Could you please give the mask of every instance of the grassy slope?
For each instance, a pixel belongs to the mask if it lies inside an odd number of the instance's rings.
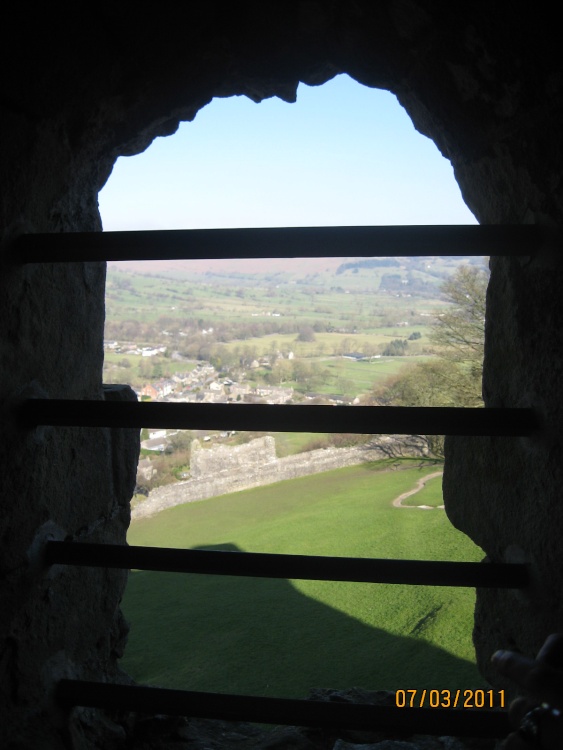
[[[405,499],[402,504],[407,507],[414,507],[424,505],[435,507],[441,506],[443,503],[443,499],[441,491],[441,478],[437,477],[428,481],[422,489],[414,495]]]
[[[133,572],[124,601],[125,612],[133,627],[123,666],[141,681],[170,687],[303,697],[311,686],[335,687],[355,685],[384,689],[415,687],[473,687],[483,683],[472,662],[471,627],[474,591],[458,589],[198,576]],[[412,487],[417,479],[435,468],[382,473],[367,465],[317,475],[170,509],[151,519],[136,521],[130,529],[129,543],[159,546],[192,547],[319,555],[459,560],[480,560],[482,552],[450,526],[442,510],[392,509],[391,499]],[[425,492],[424,503],[439,502],[439,482],[430,482]]]

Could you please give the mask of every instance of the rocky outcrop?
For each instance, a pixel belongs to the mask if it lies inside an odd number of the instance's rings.
[[[340,729],[299,728],[287,726],[279,726],[267,729],[252,724],[165,717],[146,719],[140,717],[130,725],[130,739],[132,746],[156,750],[218,750],[495,750],[496,744],[495,740],[462,738],[447,736],[436,737],[409,734],[408,730],[394,732],[346,730]],[[315,701],[339,703],[355,703],[377,706],[395,706],[395,694],[387,691],[370,691],[359,688],[351,688],[346,690],[324,689],[312,689],[309,698]]]

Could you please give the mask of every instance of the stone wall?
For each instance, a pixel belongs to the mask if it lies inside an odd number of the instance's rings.
[[[191,478],[195,480],[204,479],[208,477],[223,476],[242,470],[254,473],[261,470],[268,471],[269,464],[275,464],[277,460],[275,444],[275,439],[271,436],[265,436],[237,446],[226,446],[216,445],[209,449],[202,448],[201,443],[197,440],[192,441],[190,449],[190,468]]]
[[[218,446],[211,449],[202,449],[197,440],[192,443],[191,471],[193,475],[189,480],[159,487],[150,492],[146,500],[135,507],[131,514],[132,519],[151,516],[169,507],[202,500],[220,495],[265,485],[375,460],[384,456],[374,445],[345,448],[333,448],[321,449],[282,458],[276,458],[274,437],[266,436],[236,447]]]

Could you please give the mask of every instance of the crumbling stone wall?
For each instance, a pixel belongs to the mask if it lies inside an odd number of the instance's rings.
[[[199,440],[193,440],[190,449],[190,472],[193,479],[202,479],[219,475],[227,475],[241,470],[252,472],[263,470],[268,471],[268,466],[277,462],[275,439],[271,436],[265,436],[237,446],[226,446],[216,445],[209,449],[203,449]]]
[[[481,222],[561,225],[562,126],[560,45],[550,7],[469,3],[436,4],[421,0],[330,0],[296,0],[286,3],[183,4],[159,14],[132,13],[126,5],[99,6],[38,4],[31,13],[26,5],[8,4],[2,9],[2,81],[0,85],[0,319],[2,327],[0,389],[4,428],[0,437],[0,475],[3,479],[0,549],[3,612],[0,632],[1,712],[12,719],[1,727],[0,743],[21,747],[111,746],[101,739],[102,726],[110,727],[95,710],[64,716],[53,707],[50,687],[61,673],[113,680],[123,632],[118,606],[124,583],[122,574],[79,570],[42,572],[38,558],[41,535],[123,542],[127,523],[126,499],[132,489],[137,442],[136,435],[79,429],[23,431],[14,419],[14,405],[24,394],[101,399],[104,265],[20,266],[10,243],[21,232],[100,231],[96,197],[118,156],[140,153],[156,137],[173,133],[180,120],[189,120],[215,96],[247,95],[256,102],[274,94],[291,103],[299,80],[317,85],[344,71],[365,85],[393,90],[419,130],[431,138],[452,163],[465,200]],[[447,510],[453,522],[480,544],[491,560],[503,559],[514,545],[534,564],[538,583],[528,598],[506,593],[495,598],[479,591],[476,626],[477,649],[484,671],[489,652],[500,644],[533,652],[548,631],[562,628],[561,474],[561,254],[559,246],[551,259],[494,260],[489,291],[484,391],[487,406],[534,405],[545,418],[545,432],[535,440],[448,440],[444,485]],[[123,731],[114,725],[114,744]]]
[[[384,457],[374,445],[345,448],[325,448],[280,458],[276,457],[274,437],[265,436],[240,446],[219,446],[205,450],[194,440],[191,448],[191,479],[159,487],[150,492],[146,500],[135,507],[131,514],[132,519],[151,516],[169,507],[202,500],[233,492],[239,491],[353,465]]]

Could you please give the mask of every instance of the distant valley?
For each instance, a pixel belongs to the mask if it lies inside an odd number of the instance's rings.
[[[405,365],[431,361],[440,353],[430,339],[436,317],[449,306],[441,292],[442,283],[460,268],[482,268],[482,259],[429,256],[410,258],[347,258],[169,261],[108,264],[104,377],[105,382],[130,384],[142,399],[191,402],[303,403],[354,404],[365,402],[373,391],[404,371]],[[149,486],[185,476],[189,461],[187,442],[171,437],[146,446],[147,455],[159,456],[167,451],[177,455]],[[280,456],[322,446],[317,435],[276,436]],[[229,436],[230,442],[242,439]]]

